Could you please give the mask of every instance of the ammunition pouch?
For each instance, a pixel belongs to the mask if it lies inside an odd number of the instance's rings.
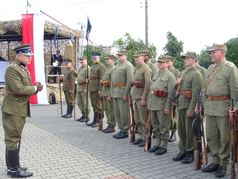
[[[145,86],[145,84],[143,82],[139,81],[135,81],[132,83],[132,87],[133,86],[137,88],[144,88]]]
[[[160,90],[155,90],[151,91],[151,94],[155,95],[153,96],[162,97],[167,97],[168,96],[168,92]]]
[[[188,99],[191,99],[192,97],[192,90],[190,89],[185,90],[181,89],[179,93],[179,94],[184,96]]]
[[[101,82],[100,82],[102,86],[106,87],[110,87],[111,85],[111,81],[102,80]]]

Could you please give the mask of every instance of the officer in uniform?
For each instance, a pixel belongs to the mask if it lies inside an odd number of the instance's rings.
[[[70,118],[72,117],[72,113],[74,106],[75,100],[74,102],[75,97],[75,93],[74,95],[75,89],[75,77],[77,77],[77,72],[74,70],[72,65],[71,64],[71,60],[67,59],[64,59],[63,64],[63,68],[65,69],[63,78],[61,78],[61,80],[63,83],[63,88],[62,88],[64,92],[66,102],[67,106],[67,110],[65,115],[62,115],[62,117],[66,118]]]
[[[169,138],[168,142],[174,142],[176,139],[177,121],[178,123],[177,118],[177,114],[176,103],[174,100],[173,105],[173,109],[172,109],[174,114],[172,114],[171,126],[170,127],[171,134]],[[175,58],[171,56],[165,56],[165,58],[167,62],[168,66],[168,69],[175,77],[177,81],[177,77],[178,79],[180,75],[181,74],[179,70],[174,67],[174,64]],[[176,116],[173,116],[174,115]]]
[[[175,94],[175,82],[176,80],[174,76],[168,69],[168,65],[166,61],[165,57],[160,57],[157,62],[158,62],[159,73],[154,77],[151,83],[150,89],[150,93],[148,99],[148,109],[151,110],[152,124],[154,132],[152,133],[156,136],[155,137],[152,142],[153,142],[153,147],[148,151],[151,153],[155,152],[155,155],[162,155],[166,153],[167,151],[167,146],[168,142],[169,132],[171,121],[171,117],[172,101],[173,97]]]
[[[145,144],[146,135],[147,119],[148,112],[146,104],[147,104],[147,99],[151,80],[152,72],[152,71],[149,66],[145,64],[144,59],[145,58],[143,53],[137,53],[135,56],[134,54],[136,66],[134,70],[134,77],[133,86],[131,90],[131,96],[132,96],[135,121],[135,123],[137,127],[139,132],[139,136],[133,144],[138,146],[142,148]]]
[[[94,53],[93,56],[93,64],[90,71],[89,84],[89,90],[90,94],[91,104],[93,108],[94,114],[93,121],[90,123],[88,123],[88,126],[94,127],[98,127],[100,118],[103,119],[104,116],[103,111],[101,95],[102,87],[100,81],[101,81],[106,69],[104,65],[100,62],[100,53]]]
[[[127,55],[126,51],[121,51],[117,53],[118,59],[118,63],[113,69],[111,81],[111,93],[113,100],[114,114],[118,125],[119,131],[118,133],[113,136],[114,138],[118,139],[127,138],[128,136],[128,114],[129,110],[128,101],[128,96],[130,92],[131,85],[133,81],[133,70],[134,68],[132,64],[128,61],[127,60]]]
[[[202,86],[202,77],[201,73],[197,70],[196,69],[195,62],[197,58],[197,56],[195,52],[187,52],[186,54],[181,57],[184,59],[184,64],[186,69],[182,72],[182,77],[178,78],[176,82],[178,86],[177,92],[179,92],[178,107],[178,132],[180,140],[179,144],[179,148],[180,152],[172,159],[175,161],[181,161],[182,159],[182,164],[188,164],[194,161],[194,147],[193,137],[194,139],[192,128],[192,123],[194,115],[194,110],[196,105],[198,94],[200,94]]]
[[[107,55],[105,58],[107,65],[106,70],[103,76],[101,81],[102,89],[103,105],[105,113],[107,118],[107,122],[108,126],[102,131],[105,133],[111,133],[115,131],[116,122],[115,120],[113,108],[113,104],[111,94],[110,87],[111,89],[111,78],[114,65],[114,60],[115,62],[116,58],[114,55]]]
[[[141,52],[139,53],[143,53],[145,58],[144,57],[145,64],[149,66],[152,71],[152,77],[151,75],[152,79],[156,74],[158,71],[156,67],[151,61],[150,58],[151,60],[151,53],[148,51],[143,51],[145,52]]]
[[[204,100],[204,110],[206,121],[206,133],[208,146],[212,157],[212,163],[208,165],[201,170],[204,172],[215,172],[215,176],[218,178],[225,177],[226,171],[230,156],[230,137],[229,114],[229,108],[231,108],[231,100],[233,100],[234,104],[237,104],[238,94],[238,78],[237,67],[231,62],[226,60],[225,56],[227,51],[227,47],[223,44],[214,44],[208,51],[210,55],[213,64],[208,68],[206,75],[205,82],[203,86]]]
[[[82,57],[79,59],[81,65],[79,69],[78,70],[78,79],[77,83],[78,87],[77,102],[78,105],[82,115],[77,121],[81,122],[85,122],[89,121],[89,116],[90,112],[91,104],[89,100],[89,96],[86,95],[88,95],[87,88],[87,79],[90,74],[90,68],[87,64],[87,59],[86,57]]]
[[[31,49],[29,45],[23,45],[15,49],[16,55],[16,59],[7,69],[5,75],[5,80],[6,84],[5,88],[6,94],[5,94],[2,106],[2,118],[3,126],[5,134],[6,152],[6,156],[7,174],[12,177],[16,178],[21,177],[29,177],[33,175],[33,173],[26,171],[26,168],[21,167],[19,161],[20,144],[21,140],[22,133],[26,119],[26,117],[30,117],[30,110],[29,99],[30,97],[43,89],[43,86],[38,82],[33,87],[31,80],[30,74],[25,65],[31,64],[31,55],[32,57]]]

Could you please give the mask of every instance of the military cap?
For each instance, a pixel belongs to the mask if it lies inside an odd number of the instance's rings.
[[[107,60],[110,59],[116,60],[116,57],[113,55],[106,55],[105,59]]]
[[[101,53],[97,52],[93,52],[92,55],[93,58],[96,58],[101,56]]]
[[[196,53],[194,52],[189,51],[187,52],[183,55],[182,54],[181,58],[185,59],[186,57],[191,58],[195,60],[196,59],[198,59],[198,57]]]
[[[225,44],[218,44],[214,43],[212,46],[212,47],[209,48],[208,52],[219,50],[221,50],[225,52],[227,52],[227,48]]]
[[[127,51],[123,50],[120,50],[116,55],[120,56],[123,55],[127,55]]]
[[[27,44],[26,45],[22,45],[14,49],[15,53],[18,54],[20,53],[26,56],[32,56],[33,54],[31,50],[31,46]]]
[[[166,59],[164,60],[169,61],[174,61],[176,59],[173,57],[168,55],[163,57]]]
[[[78,59],[81,60],[86,60],[88,59],[84,56],[82,56]]]
[[[139,51],[139,53],[143,53],[145,57],[146,56],[150,56],[148,57],[151,58],[151,54],[149,50],[144,50],[146,51]]]
[[[141,56],[145,56],[145,53],[141,52],[139,52],[134,55],[135,58]]]
[[[159,59],[155,62],[161,62],[166,63],[166,61],[165,56],[161,55],[157,58]]]
[[[69,59],[65,59],[64,58],[63,63],[67,64],[71,62],[73,62]]]

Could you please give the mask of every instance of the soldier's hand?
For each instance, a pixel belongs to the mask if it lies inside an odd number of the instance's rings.
[[[36,90],[35,94],[39,92],[40,91],[42,91],[43,87],[43,85],[39,82],[38,82],[34,85],[36,86]]]
[[[123,99],[126,103],[128,100],[128,96],[123,96]]]
[[[194,112],[190,112],[188,111],[186,116],[189,118],[193,118],[194,114]]]
[[[85,83],[88,84],[89,80],[87,79],[86,78]]]
[[[102,94],[101,91],[98,91],[98,95],[101,99],[102,98]]]
[[[232,109],[229,109],[229,115],[232,116],[236,111],[237,113],[238,109],[236,108]]]
[[[111,102],[112,102],[112,97],[110,96],[108,96],[108,101]]]
[[[166,108],[164,110],[165,115],[166,114],[170,114],[170,110]]]
[[[145,107],[146,105],[146,101],[142,99],[140,103],[142,107]]]
[[[180,76],[176,81],[176,85],[177,84],[181,83],[182,79]]]

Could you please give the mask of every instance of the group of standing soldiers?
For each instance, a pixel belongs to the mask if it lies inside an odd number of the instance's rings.
[[[130,124],[128,117],[130,112],[130,103],[132,103],[135,122],[138,132],[136,139],[133,144],[144,148],[148,129],[148,115],[152,119],[153,135],[152,146],[148,151],[157,155],[162,155],[167,152],[168,142],[173,142],[176,138],[176,130],[178,130],[179,140],[179,152],[172,160],[176,162],[180,160],[182,164],[188,164],[194,162],[194,151],[196,150],[194,142],[194,135],[192,129],[192,124],[195,112],[198,110],[196,107],[198,97],[201,93],[203,97],[204,113],[206,122],[206,137],[209,150],[213,159],[212,163],[206,166],[201,170],[204,172],[215,172],[215,176],[220,178],[225,176],[228,162],[230,157],[230,141],[229,110],[231,106],[231,99],[236,105],[238,94],[238,77],[237,68],[233,63],[224,59],[228,48],[223,44],[214,44],[208,51],[211,58],[212,64],[207,70],[199,65],[199,56],[194,52],[188,52],[182,55],[185,69],[181,72],[173,66],[175,58],[170,56],[160,56],[157,61],[156,65],[150,61],[151,56],[148,51],[143,52],[139,52],[134,55],[135,67],[127,60],[127,51],[121,51],[117,53],[117,57],[113,55],[106,55],[106,60],[107,68],[100,62],[100,54],[94,54],[92,67],[87,66],[87,58],[81,56],[80,61],[81,66],[77,72],[67,65],[68,71],[64,77],[63,82],[68,85],[73,87],[74,83],[74,77],[78,78],[77,87],[78,85],[77,99],[78,105],[81,111],[82,115],[77,121],[86,122],[88,126],[94,127],[98,127],[103,118],[105,112],[108,126],[101,131],[107,133],[111,133],[115,131],[116,123],[118,127],[118,132],[112,136],[116,139],[128,138],[128,131]],[[68,105],[67,113],[63,117],[72,117],[72,99],[67,101],[67,96],[73,96],[73,88],[69,90],[65,88],[66,101]],[[92,106],[94,114],[92,122],[89,123],[90,106]],[[67,84],[71,81],[71,85]]]

